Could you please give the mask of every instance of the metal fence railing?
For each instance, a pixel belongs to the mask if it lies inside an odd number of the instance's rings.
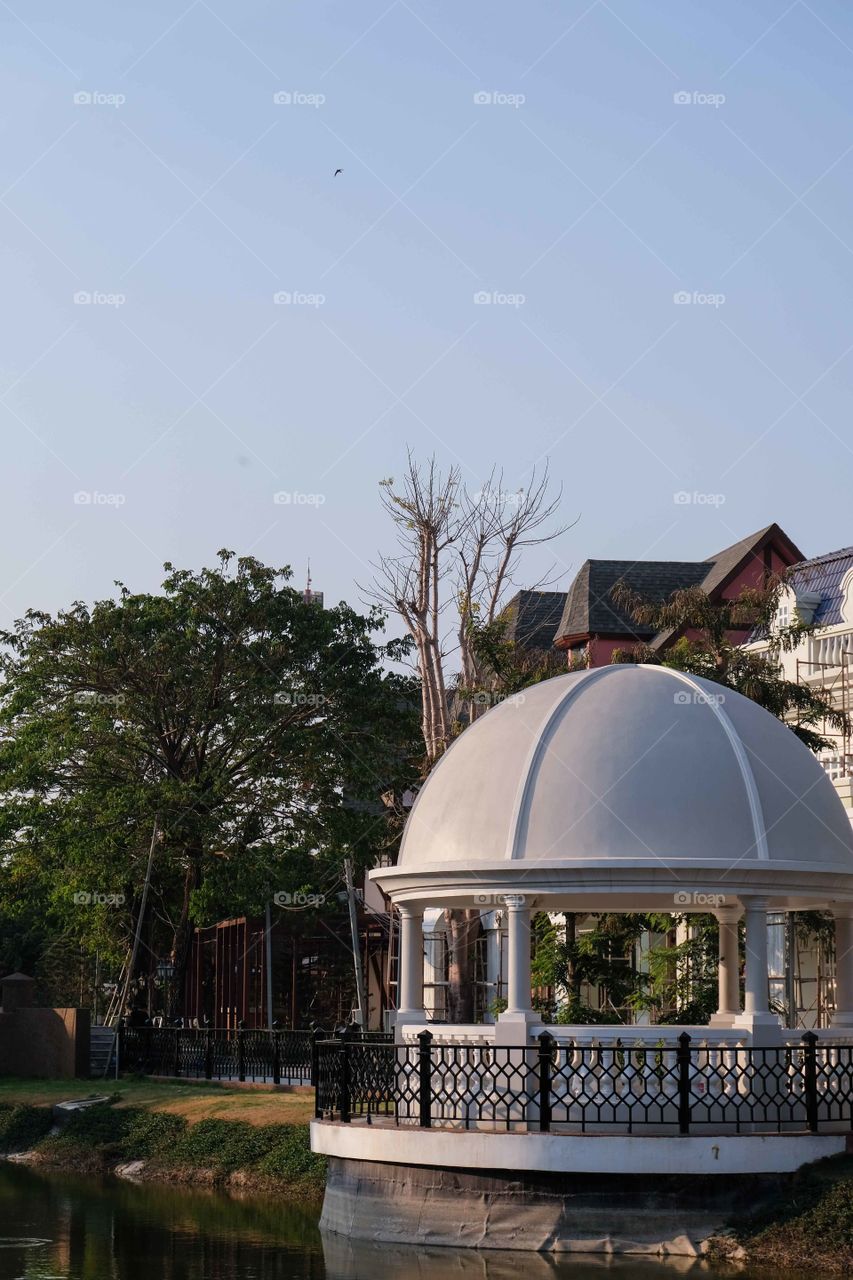
[[[316,1043],[329,1034],[321,1031],[251,1028],[230,1030],[211,1028],[159,1027],[150,1026],[137,1027],[120,1026],[118,1032],[119,1071],[146,1075],[261,1083],[313,1084],[315,1077]],[[380,1032],[357,1032],[361,1043],[390,1043],[390,1036]]]
[[[350,1036],[316,1041],[316,1117],[343,1120],[373,1116],[398,1124],[471,1129],[537,1129],[543,1132],[722,1133],[850,1130],[853,1119],[853,1045],[821,1044],[811,1031],[797,1044],[770,1047],[694,1044],[685,1032],[675,1045],[587,1044],[559,1043],[546,1031],[528,1048],[438,1043],[429,1031],[423,1031],[415,1044],[370,1043]]]

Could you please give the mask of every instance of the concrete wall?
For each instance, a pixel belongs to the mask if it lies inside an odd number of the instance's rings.
[[[709,1238],[721,1230],[734,1211],[748,1204],[756,1208],[777,1194],[785,1175],[753,1175],[724,1178],[666,1175],[512,1173],[485,1169],[475,1171],[331,1158],[320,1229],[355,1240],[475,1249],[519,1250],[559,1253],[702,1256]],[[515,1137],[516,1146],[528,1139]]]
[[[88,1009],[64,1008],[54,1009],[27,1007],[8,1011],[0,1011],[0,1076],[43,1078],[88,1078],[90,1069],[90,1015]]]

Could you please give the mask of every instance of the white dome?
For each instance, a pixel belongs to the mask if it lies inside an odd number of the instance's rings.
[[[429,870],[484,872],[525,862],[529,876],[538,868],[625,867],[705,867],[743,883],[755,868],[769,886],[768,871],[829,873],[839,889],[853,870],[853,833],[845,808],[815,757],[782,722],[753,702],[714,683],[653,665],[615,665],[553,678],[504,701],[467,729],[430,774],[410,815],[396,871],[376,874],[388,882]]]

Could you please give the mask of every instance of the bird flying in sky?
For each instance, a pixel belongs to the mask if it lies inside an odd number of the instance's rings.
[[[341,173],[343,172],[342,168],[339,168],[335,170],[334,176],[336,176]]]

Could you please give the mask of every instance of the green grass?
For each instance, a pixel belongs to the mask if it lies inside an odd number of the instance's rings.
[[[244,1120],[251,1124],[288,1123],[307,1123],[313,1115],[313,1093],[309,1090],[290,1092],[260,1088],[242,1088],[222,1083],[202,1081],[159,1081],[149,1078],[123,1077],[118,1080],[36,1080],[0,1079],[0,1105],[51,1106],[57,1102],[98,1096],[114,1097],[119,1107],[134,1106],[182,1115],[190,1124],[210,1117]]]
[[[61,1081],[0,1081],[0,1154],[34,1149],[40,1162],[96,1173],[118,1163],[140,1159],[148,1162],[151,1173],[167,1178],[222,1182],[234,1176],[315,1196],[323,1187],[326,1161],[310,1152],[308,1121],[313,1113],[313,1096],[310,1092],[286,1093],[267,1090],[245,1090],[208,1082],[196,1083],[159,1082],[146,1079],[122,1079],[117,1082]],[[60,1133],[48,1137],[52,1122],[52,1108],[57,1102],[105,1095],[108,1100],[71,1114]]]

